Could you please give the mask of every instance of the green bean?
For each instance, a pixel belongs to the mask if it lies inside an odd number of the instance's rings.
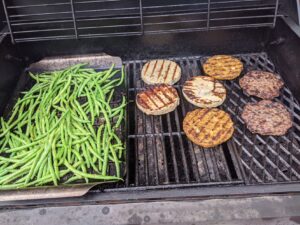
[[[119,161],[115,152],[114,148],[110,145],[109,147],[113,156],[115,166],[116,170],[117,177],[120,177],[120,166]]]
[[[9,162],[17,163],[21,161],[19,160],[18,160],[11,158],[7,158],[0,156],[0,161]]]
[[[73,167],[66,161],[64,162],[66,163],[64,163],[67,168],[75,174],[79,176],[85,177],[88,178],[102,180],[120,180],[122,179],[114,176],[106,176],[94,174],[85,173],[78,170],[77,170]]]
[[[82,63],[66,69],[54,72],[47,72],[40,74],[28,74],[36,83],[29,91],[23,92],[23,96],[18,99],[7,122],[1,117],[0,140],[0,189],[21,188],[32,186],[38,186],[46,184],[59,185],[65,174],[73,175],[64,183],[71,183],[81,179],[87,183],[89,179],[104,180],[118,180],[121,175],[120,164],[124,148],[122,142],[116,133],[124,118],[125,112],[126,100],[123,96],[121,103],[113,108],[110,104],[115,95],[115,88],[124,82],[124,67],[120,78],[114,76],[121,71],[114,69],[114,64],[106,71],[97,72],[93,69],[84,68]],[[116,176],[107,176],[107,169],[110,162],[115,164]],[[100,124],[99,129],[94,129],[95,124]]]
[[[102,142],[103,149],[104,155],[104,161],[102,167],[102,174],[103,176],[106,175],[107,170],[108,158],[108,154],[109,146],[107,146],[107,142],[111,141],[110,140],[110,137],[107,136],[107,132],[109,131],[105,131],[109,128],[105,127],[104,130]]]
[[[125,77],[125,73],[124,66],[122,66],[121,73],[121,78],[119,82],[116,86],[120,86],[124,81]]]
[[[122,109],[118,119],[115,125],[115,128],[120,126],[121,123],[123,119],[125,111]]]
[[[0,138],[4,136],[6,134],[13,128],[15,127],[13,126],[15,126],[22,120],[23,120],[26,115],[25,113],[23,114],[20,116],[19,116],[17,120],[15,120],[12,124],[11,123],[9,127],[8,125],[8,128],[1,133],[3,134],[0,134]]]
[[[48,159],[48,165],[52,178],[52,180],[55,186],[56,186],[58,185],[57,180],[57,178],[53,168],[52,161],[52,156],[53,155],[49,154]]]
[[[6,184],[13,180],[14,180],[20,176],[24,175],[29,169],[28,167],[24,167],[12,173],[7,176],[3,177],[1,177],[0,182],[2,184]]]
[[[52,154],[53,158],[52,156],[53,165],[55,173],[57,179],[59,179],[59,171],[57,159],[56,146],[56,140],[52,142]],[[50,154],[49,154],[50,156],[52,155]]]
[[[35,142],[33,142],[29,144],[13,148],[10,149],[4,152],[9,153],[22,150],[25,149],[26,149],[35,145],[39,144],[38,140],[37,142],[36,140]]]
[[[86,168],[84,164],[83,158],[81,156],[77,151],[78,150],[74,150],[73,152],[79,160],[81,169],[82,169],[82,171],[86,173],[87,172]],[[86,182],[87,183],[88,183],[88,179],[86,178],[84,178]],[[79,145],[78,149],[80,147]]]
[[[82,92],[85,88],[85,87],[89,81],[94,77],[91,76],[83,82],[78,91],[77,97],[78,95],[78,97],[81,96]]]
[[[70,177],[66,182],[65,180],[64,184],[74,183],[72,182],[77,181],[83,179],[83,177],[75,175],[76,176]],[[86,183],[89,183],[88,179],[86,178],[85,177],[86,181],[85,179]]]
[[[40,156],[40,157],[36,163],[37,164],[33,164],[32,168],[33,166],[34,168],[27,181],[29,181],[29,179],[32,179],[38,171],[38,170],[42,164],[46,159],[48,155],[51,150],[52,143],[54,136],[54,134],[52,134],[49,139],[47,143],[46,141],[47,144],[45,144],[44,149],[41,155]]]

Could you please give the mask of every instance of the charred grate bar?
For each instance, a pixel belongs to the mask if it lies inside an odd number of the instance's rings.
[[[129,98],[128,115],[128,161],[129,165],[127,177],[127,186],[168,186],[193,185],[246,184],[289,182],[300,182],[300,152],[299,147],[300,137],[300,106],[288,88],[283,87],[280,98],[275,99],[284,103],[293,115],[294,126],[285,136],[277,137],[254,135],[249,132],[240,116],[244,105],[249,102],[258,100],[244,94],[238,84],[238,80],[223,82],[228,92],[227,98],[221,108],[230,113],[235,123],[235,131],[234,136],[229,142],[217,147],[204,149],[195,145],[187,139],[182,128],[182,121],[187,112],[193,110],[193,106],[184,99],[181,91],[183,83],[192,76],[203,74],[202,67],[205,57],[197,56],[193,57],[170,58],[179,64],[182,70],[182,78],[175,86],[179,94],[181,102],[175,111],[163,116],[148,116],[138,110],[135,104],[135,97],[138,91],[142,90],[146,87],[140,77],[142,67],[146,60],[129,61],[124,63],[128,78],[128,94]],[[274,65],[264,53],[237,55],[245,65],[244,73],[252,69],[259,69],[267,71],[276,72]]]

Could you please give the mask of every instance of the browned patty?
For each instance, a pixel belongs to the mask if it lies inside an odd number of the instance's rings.
[[[191,80],[186,81],[183,87],[182,91],[185,98],[191,103],[199,107],[203,108],[207,108],[216,107],[222,104],[224,101],[226,97],[226,90],[224,86],[218,81],[211,77],[207,76],[196,76],[189,79]]]
[[[172,85],[177,82],[178,82],[181,76],[181,69],[175,62],[168,60],[153,60],[148,62],[144,65],[142,69],[141,76],[142,80],[147,84],[151,85],[160,84],[165,84]]]
[[[272,73],[263,71],[259,71],[255,70],[256,71],[251,71],[247,73],[244,77],[239,80],[239,83],[244,92],[250,95],[256,96],[263,99],[272,99],[279,96],[280,92],[280,90],[283,86],[284,84],[279,77]]]
[[[138,108],[144,112],[145,113],[151,115],[160,115],[168,113],[174,110],[179,104],[179,97],[177,92],[176,89],[171,86],[165,84],[161,84],[161,85],[147,87],[147,89],[138,93],[136,97],[136,101]]]
[[[183,129],[188,138],[194,143],[203,147],[213,147],[218,145],[230,139],[234,131],[233,122],[230,117],[229,114],[222,110],[215,108],[208,108],[204,109],[197,109],[193,111],[187,113],[186,117],[184,118],[183,125]]]
[[[248,129],[253,133],[257,133],[263,135],[274,135],[278,136],[283,135],[288,131],[288,129],[292,127],[292,122],[291,115],[283,104],[277,102],[273,102],[269,100],[262,100],[257,103],[248,103],[244,108],[241,116],[243,120],[244,120],[246,124]]]
[[[243,65],[241,61],[238,59],[229,55],[214,55],[216,56],[209,57],[203,65],[203,69],[205,73],[206,74],[216,79],[223,80],[230,80],[234,79],[239,76],[243,69]]]

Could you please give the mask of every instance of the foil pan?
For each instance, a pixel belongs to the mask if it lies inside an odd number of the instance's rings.
[[[30,65],[20,79],[17,85],[17,90],[15,94],[23,90],[19,88],[25,85],[19,83],[22,83],[27,79],[27,72],[32,72],[34,73],[39,72],[59,70],[81,63],[82,64],[87,64],[87,67],[93,68],[101,70],[105,70],[109,68],[114,64],[116,69],[122,69],[122,62],[121,58],[117,57],[110,56],[103,53],[101,54],[78,55],[74,55],[59,57],[51,57],[45,58],[37,62]],[[112,180],[107,182],[95,182],[87,184],[85,183],[70,184],[66,185],[50,186],[32,187],[21,189],[10,190],[6,190],[0,191],[0,201],[15,201],[22,200],[45,199],[55,198],[76,197],[82,196],[85,194],[92,188],[97,185],[102,184],[112,183]],[[124,170],[124,166],[121,165],[121,169]],[[120,173],[124,175],[124,171]]]

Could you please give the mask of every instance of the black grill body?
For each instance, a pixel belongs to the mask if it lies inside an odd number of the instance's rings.
[[[206,196],[247,195],[269,193],[295,193],[300,191],[300,86],[300,37],[293,31],[298,28],[289,26],[285,18],[277,18],[276,26],[256,27],[245,27],[238,29],[214,29],[207,31],[172,32],[166,33],[162,32],[120,37],[116,36],[88,39],[54,40],[31,42],[16,38],[14,44],[9,36],[4,37],[0,46],[0,112],[3,113],[25,69],[32,63],[46,57],[85,54],[95,54],[101,52],[121,57],[127,73],[127,92],[129,103],[127,110],[127,156],[128,160],[126,180],[122,183],[95,187],[86,195],[79,198],[39,200],[22,202],[0,202],[2,206],[11,207],[45,205],[49,206],[63,203],[84,204],[112,201],[128,201],[140,199],[186,199]],[[227,143],[212,149],[201,149],[188,141],[182,130],[182,120],[186,113],[194,108],[183,99],[181,92],[182,84],[190,77],[203,74],[202,65],[206,57],[215,54],[232,54],[241,59],[245,66],[245,72],[252,69],[257,69],[279,73],[286,84],[277,100],[284,103],[292,114],[294,125],[287,135],[280,137],[266,137],[250,134],[240,116],[244,105],[248,102],[254,102],[258,99],[244,95],[236,80],[223,82],[229,94],[222,109],[230,113],[236,125],[234,137]],[[183,72],[181,81],[175,86],[181,98],[181,104],[175,111],[165,116],[153,117],[146,116],[137,109],[134,102],[136,93],[145,87],[139,76],[143,65],[147,60],[159,58],[175,60],[181,67]]]

